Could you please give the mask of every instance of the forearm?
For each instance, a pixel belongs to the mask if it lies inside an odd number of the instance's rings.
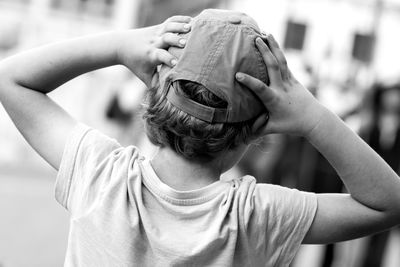
[[[13,83],[19,86],[24,87],[45,93],[49,92],[66,82],[84,73],[117,64],[119,64],[118,57],[118,47],[120,43],[120,32],[113,32],[97,35],[89,36],[52,44],[41,47],[24,52],[11,57],[0,62],[0,79],[7,82],[8,84]]]
[[[366,206],[375,210],[385,212],[391,216],[400,217],[400,179],[396,174],[377,153],[370,148],[362,139],[346,126],[344,122],[332,113],[322,108],[323,115],[321,120],[307,137],[312,144],[323,154],[336,170],[353,198],[357,201]]]

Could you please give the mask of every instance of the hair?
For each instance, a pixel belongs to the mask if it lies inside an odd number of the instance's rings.
[[[201,120],[182,111],[171,104],[166,98],[167,88],[161,89],[158,85],[148,91],[145,112],[143,116],[145,123],[146,134],[152,143],[160,147],[168,146],[186,158],[199,161],[210,161],[215,158],[223,152],[227,150],[236,148],[239,144],[247,144],[252,133],[250,128],[256,119],[235,123],[211,123]],[[214,94],[202,85],[194,82],[183,80],[178,80],[173,83],[170,90],[175,90],[177,94],[182,95],[192,100],[204,105],[216,108],[226,108],[228,104],[226,100],[222,99]],[[178,84],[179,82],[179,86],[173,86]]]

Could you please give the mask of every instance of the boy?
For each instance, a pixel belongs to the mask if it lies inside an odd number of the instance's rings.
[[[387,164],[338,118],[317,102],[289,71],[285,58],[272,36],[263,37],[254,21],[241,13],[207,10],[191,21],[188,17],[174,17],[154,27],[87,37],[36,49],[4,60],[0,65],[0,99],[15,124],[33,148],[48,162],[59,171],[56,184],[56,198],[72,215],[65,266],[288,266],[301,243],[329,243],[358,237],[388,228],[400,222],[400,180]],[[152,160],[143,158],[135,147],[122,147],[115,141],[77,122],[45,95],[63,83],[83,73],[115,64],[124,64],[150,87],[145,119],[147,133],[151,141],[161,148]],[[227,182],[219,180],[220,174],[231,168],[240,158],[252,140],[269,133],[286,133],[303,135],[332,163],[351,194],[313,194],[265,184],[256,184],[254,178],[247,176]],[[156,65],[165,63],[156,73]]]

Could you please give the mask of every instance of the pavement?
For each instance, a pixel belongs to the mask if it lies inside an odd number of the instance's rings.
[[[35,168],[0,166],[0,267],[45,267],[62,266],[66,249],[68,233],[69,218],[67,212],[56,201],[54,197],[54,185],[56,174],[55,172],[45,168]]]

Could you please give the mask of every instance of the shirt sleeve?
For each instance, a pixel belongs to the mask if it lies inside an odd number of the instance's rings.
[[[265,184],[258,184],[255,191],[255,197],[254,201],[256,217],[256,222],[259,233],[258,234],[262,240],[259,242],[265,242],[265,251],[269,258],[275,258],[275,266],[289,266],[297,252],[314,219],[317,208],[317,201],[316,194],[297,190],[275,185]]]
[[[57,176],[55,188],[55,197],[57,201],[71,213],[79,214],[90,208],[100,191],[102,186],[109,175],[105,175],[107,171],[110,172],[109,158],[115,156],[122,147],[116,140],[110,138],[96,130],[90,128],[83,124],[78,124],[74,129],[68,139],[65,146],[59,170]]]

